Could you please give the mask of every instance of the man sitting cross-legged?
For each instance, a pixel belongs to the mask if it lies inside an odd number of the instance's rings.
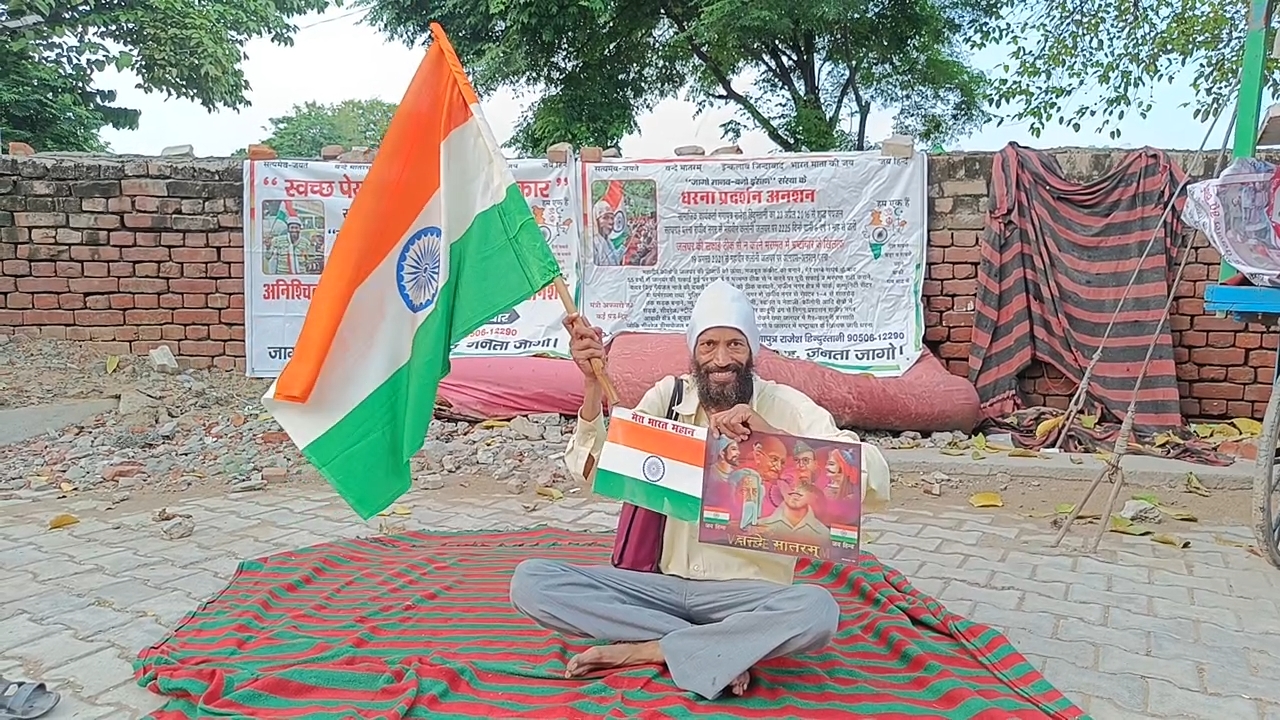
[[[821,649],[837,630],[839,609],[829,591],[816,585],[794,584],[795,558],[699,543],[697,524],[667,519],[658,573],[636,572],[606,565],[584,566],[528,558],[517,566],[509,589],[514,607],[548,629],[614,643],[591,648],[568,661],[567,676],[576,678],[597,670],[649,663],[666,663],[677,686],[711,700],[727,689],[739,696],[748,688],[750,667],[763,659]],[[718,280],[704,290],[695,305],[687,332],[691,356],[690,374],[682,379],[667,377],[648,390],[634,410],[660,417],[669,405],[677,381],[685,383],[682,401],[674,406],[681,422],[709,427],[713,436],[724,435],[740,442],[753,431],[778,432],[821,439],[857,441],[855,434],[837,428],[830,414],[794,388],[757,378],[752,370],[760,347],[754,310],[743,292]],[[564,322],[571,335],[571,355],[585,376],[585,399],[566,456],[570,472],[580,479],[592,474],[606,435],[599,387],[589,362],[605,359],[601,332],[574,315]],[[864,493],[887,501],[889,473],[882,455],[872,446],[864,446]]]

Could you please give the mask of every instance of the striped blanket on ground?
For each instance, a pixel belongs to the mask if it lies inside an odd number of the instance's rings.
[[[169,699],[152,717],[161,720],[231,717],[331,720],[354,718],[457,720],[488,717],[577,719],[625,717],[963,719],[1081,718],[1085,716],[1054,688],[997,631],[956,616],[869,555],[850,567],[801,560],[797,578],[832,590],[843,610],[838,638],[823,652],[761,663],[747,696],[706,702],[676,689],[662,667],[644,666],[582,680],[564,679],[565,661],[588,644],[541,629],[512,609],[506,588],[514,566],[526,556],[584,563],[608,562],[611,536],[538,529],[500,534],[423,534],[335,542],[242,563],[228,589],[193,613],[167,640],[142,652],[135,664],[138,683]]]
[[[1161,225],[1163,210],[1185,175],[1165,152],[1149,148],[1129,152],[1116,167],[1084,186],[1068,180],[1053,156],[1011,143],[994,156],[969,362],[969,379],[977,388],[986,418],[1003,416],[1023,406],[1018,394],[1018,374],[1035,359],[1053,366],[1077,385],[1101,342],[1108,323],[1136,268],[1137,276],[1092,376],[1086,412],[1123,418],[1133,395],[1134,382],[1152,335],[1159,331],[1159,340],[1136,404],[1135,427],[1158,430],[1182,425],[1173,348],[1168,326],[1158,326],[1176,266],[1174,252],[1181,228],[1181,199]],[[1139,259],[1159,224],[1155,245],[1139,269]]]

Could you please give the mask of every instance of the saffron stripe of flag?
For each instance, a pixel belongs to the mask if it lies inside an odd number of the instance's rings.
[[[342,226],[311,303],[291,359],[264,398],[264,404],[307,457],[363,519],[382,511],[410,487],[409,459],[424,443],[439,382],[449,372],[449,349],[497,314],[505,312],[552,282],[560,272],[480,110],[478,99],[441,27],[432,23],[433,41],[391,123],[379,152]]]
[[[608,433],[600,457],[594,481],[594,492],[661,513],[680,521],[697,522],[700,516],[706,429],[671,421],[641,415],[624,408],[614,408],[611,414]],[[681,429],[679,433],[662,427]]]

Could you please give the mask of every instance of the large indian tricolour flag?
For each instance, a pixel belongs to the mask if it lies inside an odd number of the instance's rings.
[[[440,380],[449,372],[449,348],[496,315],[531,297],[559,276],[559,268],[507,166],[460,62],[440,26],[432,23],[433,41],[391,123],[378,154],[348,213],[320,279],[290,361],[263,400],[293,441],[363,519],[382,511],[410,487],[409,458],[423,446]]]
[[[596,493],[665,514],[680,521],[697,522],[700,516],[707,429],[638,413],[624,408],[614,408],[611,413],[606,439],[597,466],[593,488]]]

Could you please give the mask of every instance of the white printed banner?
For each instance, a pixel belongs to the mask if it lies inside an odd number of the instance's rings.
[[[584,232],[589,238],[583,254],[583,314],[610,335],[625,331],[683,332],[699,291],[715,278],[724,279],[745,291],[756,306],[763,345],[781,353],[845,371],[893,378],[907,371],[923,351],[922,291],[926,249],[926,157],[918,152],[911,158],[892,158],[869,152],[825,155],[724,156],[654,160],[621,160],[581,165]]]
[[[280,372],[291,355],[320,274],[351,203],[370,166],[366,164],[274,160],[245,162],[244,178],[245,298],[247,374],[252,377],[274,377]],[[570,289],[578,286],[578,249],[580,245],[572,190],[575,168],[542,160],[516,160],[509,164],[562,268]],[[454,355],[523,355],[544,354],[568,356],[568,338],[560,323],[564,308],[550,287],[482,328],[454,348]]]

